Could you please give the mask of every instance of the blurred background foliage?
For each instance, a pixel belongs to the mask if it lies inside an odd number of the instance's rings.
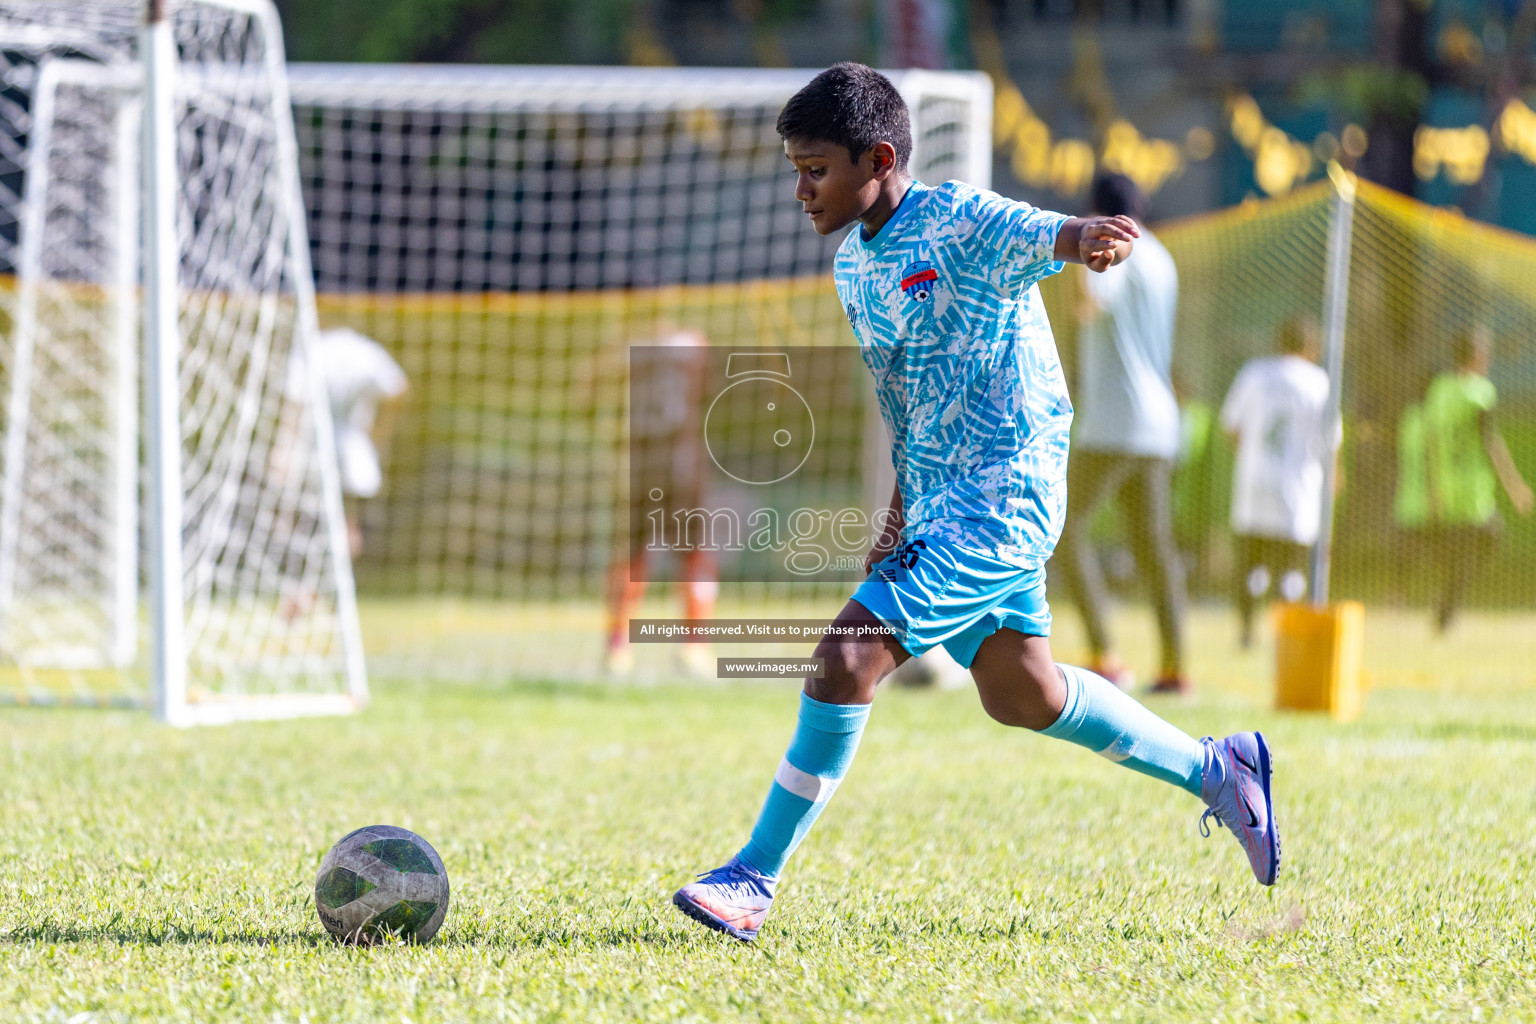
[[[322,4],[299,0],[277,0],[285,28],[290,59],[310,61],[443,62],[534,64],[688,63],[666,45],[667,29],[679,24],[699,26],[711,34],[771,36],[776,28],[792,22],[814,20],[826,5],[817,0],[738,0],[732,4],[700,0],[369,0],[330,0]],[[753,52],[770,63],[777,55],[771,42]]]
[[[1034,201],[1074,210],[1096,168],[1124,170],[1153,194],[1153,218],[1177,217],[1287,191],[1320,177],[1331,159],[1397,191],[1536,235],[1536,120],[1531,55],[1536,36],[1536,0],[329,0],[278,0],[293,60],[817,67],[848,58],[884,66],[979,68],[991,75],[998,94],[996,188]]]
[[[515,0],[329,0],[323,4],[297,0],[278,0],[290,59],[305,61],[430,62],[511,63],[619,62],[623,58],[622,41],[639,5],[630,0]]]

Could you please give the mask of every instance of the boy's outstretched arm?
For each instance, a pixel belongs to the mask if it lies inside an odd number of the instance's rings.
[[[1072,218],[1063,223],[1058,233],[1054,248],[1054,255],[1057,260],[1083,264],[1093,271],[1100,272],[1129,258],[1134,240],[1140,236],[1139,227],[1132,218],[1126,216]]]
[[[1481,431],[1485,450],[1509,499],[1519,514],[1529,515],[1536,501],[1536,497],[1521,475],[1491,415],[1484,413],[1481,418]]]

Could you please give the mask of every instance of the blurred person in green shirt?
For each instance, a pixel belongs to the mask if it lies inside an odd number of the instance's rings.
[[[1434,611],[1437,630],[1447,630],[1468,583],[1495,548],[1501,527],[1496,494],[1501,487],[1519,515],[1530,514],[1534,494],[1519,472],[1495,423],[1496,389],[1487,376],[1491,358],[1492,338],[1486,327],[1478,326],[1464,330],[1455,340],[1455,369],[1433,378],[1421,403],[1406,409],[1399,424],[1399,470],[1394,512],[1398,525],[1424,538],[1434,582]]]

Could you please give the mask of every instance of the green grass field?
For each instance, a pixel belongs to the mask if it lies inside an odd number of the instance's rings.
[[[1452,640],[1429,644],[1418,616],[1373,615],[1369,659],[1386,666],[1363,718],[1350,726],[1267,710],[1264,653],[1235,654],[1225,617],[1203,612],[1193,623],[1202,696],[1154,706],[1197,736],[1257,725],[1272,737],[1286,857],[1278,887],[1260,890],[1230,836],[1198,837],[1196,801],[1072,747],[990,724],[969,691],[883,693],[852,775],[795,861],[761,942],[749,948],[696,928],[667,904],[675,886],[730,854],[746,834],[793,724],[793,687],[777,684],[602,686],[385,684],[368,713],[352,718],[173,732],[128,711],[0,710],[7,759],[0,777],[0,1019],[33,1021],[218,1020],[1138,1021],[1528,1020],[1536,1015],[1536,912],[1525,884],[1536,868],[1536,699],[1529,619],[1476,616]],[[415,828],[438,846],[455,889],[440,938],[426,948],[342,949],[326,939],[312,908],[313,873],[328,845],[351,828],[379,821]],[[1146,656],[1146,615],[1126,616],[1131,652]],[[1065,656],[1079,641],[1063,620],[1057,647]]]

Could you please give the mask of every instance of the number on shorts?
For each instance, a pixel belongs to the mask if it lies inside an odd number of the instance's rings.
[[[910,542],[900,549],[898,553],[902,567],[908,570],[914,568],[919,559],[921,551],[926,549],[926,543],[921,539]]]

